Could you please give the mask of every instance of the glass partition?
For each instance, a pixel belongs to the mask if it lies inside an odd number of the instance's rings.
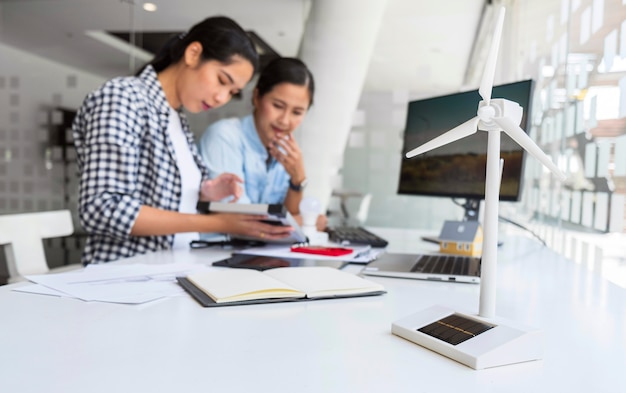
[[[567,229],[596,233],[625,232],[624,211],[626,188],[624,183],[626,159],[620,154],[626,141],[625,110],[626,40],[618,37],[626,37],[626,7],[621,0],[591,0],[573,1],[563,0],[558,2],[527,1],[514,3],[512,20],[517,28],[517,47],[520,53],[527,54],[518,58],[523,75],[530,75],[538,81],[533,108],[533,132],[537,141],[548,151],[568,177],[561,187],[535,161],[527,170],[528,183],[525,208],[545,221],[552,221]]]

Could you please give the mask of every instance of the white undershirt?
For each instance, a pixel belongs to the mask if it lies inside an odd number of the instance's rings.
[[[180,118],[177,112],[171,107],[167,132],[169,135],[173,144],[178,168],[181,175],[181,201],[179,207],[179,212],[197,214],[196,206],[198,199],[200,189],[201,173],[193,157],[185,135],[182,129]],[[198,232],[191,232],[189,233],[181,233],[175,234],[174,238],[173,249],[188,249],[190,241],[198,239]]]

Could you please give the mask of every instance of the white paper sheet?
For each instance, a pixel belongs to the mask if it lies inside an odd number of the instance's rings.
[[[53,296],[60,297],[67,297],[68,295],[62,292],[37,284],[30,284],[11,289],[14,291],[28,293],[36,294]]]
[[[173,264],[151,265],[140,264],[126,265],[104,264],[102,265],[91,265],[82,270],[53,274],[33,275],[25,276],[29,280],[57,292],[58,296],[74,297],[86,301],[95,301],[128,304],[140,304],[166,297],[177,296],[185,292],[176,282],[175,277],[186,275],[190,272],[208,268],[204,265],[192,264]],[[39,288],[32,287],[20,290],[23,292],[40,293],[47,292]]]

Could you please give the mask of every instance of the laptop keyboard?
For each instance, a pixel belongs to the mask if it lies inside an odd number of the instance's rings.
[[[342,243],[346,242],[350,244],[361,245],[369,245],[373,247],[385,247],[389,244],[385,239],[368,231],[362,227],[351,227],[345,226],[343,227],[335,227],[327,228],[326,231],[329,235],[330,240],[337,243]]]
[[[469,271],[471,257],[465,256],[441,255],[423,255],[411,269],[412,272],[429,273],[456,275],[466,275]]]

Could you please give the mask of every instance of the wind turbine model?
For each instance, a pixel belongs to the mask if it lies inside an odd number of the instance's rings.
[[[505,12],[505,7],[501,7],[485,69],[482,77],[479,93],[483,100],[478,105],[477,116],[407,153],[405,157],[410,158],[476,133],[477,129],[488,132],[488,140],[486,170],[483,252],[481,267],[479,316],[469,316],[444,307],[435,306],[392,323],[392,333],[474,368],[479,369],[540,359],[542,355],[542,333],[538,330],[514,324],[495,316],[499,188],[500,184],[500,132],[504,132],[562,179],[566,177],[519,126],[523,111],[519,104],[505,99],[491,99],[494,76]]]

